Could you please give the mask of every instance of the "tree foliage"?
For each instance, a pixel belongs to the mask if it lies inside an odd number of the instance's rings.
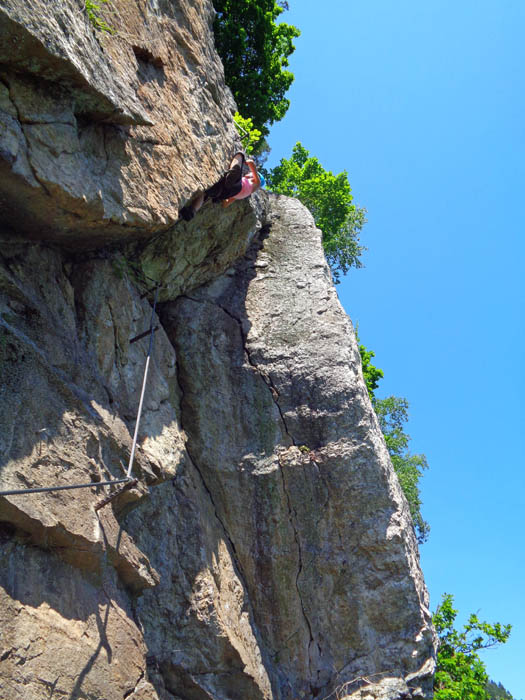
[[[313,156],[298,142],[293,149],[291,159],[281,159],[280,164],[267,173],[267,188],[277,193],[298,198],[311,212],[317,225],[323,233],[323,244],[326,256],[336,282],[352,267],[363,267],[359,257],[365,249],[359,243],[359,234],[365,222],[366,209],[355,207],[346,170],[337,175],[324,169],[317,158]]]
[[[425,542],[428,538],[430,527],[427,521],[422,517],[421,510],[422,501],[420,495],[419,482],[424,470],[428,468],[427,460],[424,454],[411,454],[408,448],[411,437],[404,431],[404,425],[408,420],[408,401],[404,398],[390,396],[383,399],[374,399],[373,404],[391,459],[402,489],[407,499],[419,543]]]
[[[513,696],[506,689],[501,683],[496,683],[489,680],[486,686],[486,690],[489,700],[514,700]]]
[[[421,509],[422,502],[420,495],[419,482],[424,470],[428,468],[427,460],[424,454],[411,454],[409,448],[410,436],[404,431],[404,425],[408,420],[408,401],[404,398],[392,396],[382,399],[376,398],[375,393],[380,379],[384,377],[383,371],[372,365],[371,359],[376,356],[374,352],[368,350],[359,340],[357,336],[359,350],[361,357],[363,374],[369,395],[376,413],[394,469],[398,477],[400,485],[408,502],[418,542],[422,543],[427,540],[430,530],[429,523],[422,518]]]
[[[434,679],[434,700],[491,700],[487,689],[488,679],[485,666],[477,652],[506,642],[511,632],[511,625],[492,624],[480,620],[475,613],[471,615],[461,631],[456,630],[454,625],[458,612],[453,606],[453,595],[445,594],[440,605],[432,617],[439,639],[439,644],[436,673]]]
[[[213,0],[217,14],[214,25],[216,47],[224,66],[226,82],[232,91],[240,113],[246,118],[252,119],[255,127],[264,135],[268,134],[268,125],[283,118],[289,106],[289,101],[284,96],[294,79],[293,74],[287,70],[288,58],[294,51],[293,39],[301,34],[293,25],[275,22],[286,6],[273,0]]]
[[[239,112],[236,112],[234,116],[234,122],[239,134],[243,148],[247,155],[253,154],[257,146],[261,140],[262,132],[254,127],[252,119],[242,117]]]
[[[374,351],[369,351],[363,344],[359,343],[359,339],[356,331],[356,336],[358,343],[362,364],[362,369],[365,382],[371,400],[374,400],[375,395],[375,391],[378,387],[379,380],[384,377],[384,371],[372,365],[371,360],[375,355]]]

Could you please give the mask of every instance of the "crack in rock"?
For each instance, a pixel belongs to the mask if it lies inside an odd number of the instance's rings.
[[[303,570],[303,561],[302,550],[298,531],[295,522],[294,510],[292,506],[292,502],[287,485],[282,462],[279,456],[279,463],[284,492],[286,496],[289,511],[290,523],[293,529],[295,542],[297,546],[299,563],[295,583],[298,596],[301,605],[301,609],[309,632],[310,638],[308,648],[308,664],[311,676],[311,659],[310,650],[314,640],[312,625],[307,615],[299,586],[299,578]]]
[[[203,304],[210,303],[219,308],[229,317],[238,324],[243,346],[243,350],[248,363],[253,369],[257,375],[261,377],[263,381],[269,389],[273,400],[277,408],[286,434],[289,438],[292,445],[296,446],[296,442],[288,428],[287,422],[278,400],[279,394],[269,374],[259,367],[252,357],[248,347],[248,343],[246,334],[244,330],[242,321],[225,307],[215,300],[200,300],[186,295],[181,296],[193,302]]]
[[[188,454],[190,463],[195,469],[209,498],[214,510],[214,514],[217,519],[231,548],[233,558],[244,587],[247,588],[244,574],[237,554],[235,545],[229,533],[225,524],[220,516],[211,491],[207,483],[203,473],[192,453],[192,449],[189,444],[189,438],[185,442],[185,447]],[[181,393],[180,400],[180,419],[181,429],[187,434],[185,430],[184,407],[184,398],[185,394],[184,385],[183,372],[177,359],[175,365],[178,385]]]
[[[8,80],[5,78],[1,81],[8,91],[10,101],[15,109],[17,115],[17,119],[20,126],[20,130],[25,142],[27,162],[31,170],[34,179],[42,188],[46,194],[50,197],[52,196],[47,187],[38,174],[31,159],[31,147],[26,133],[25,132],[24,127],[25,123],[23,119],[19,108],[13,96],[13,92]]]

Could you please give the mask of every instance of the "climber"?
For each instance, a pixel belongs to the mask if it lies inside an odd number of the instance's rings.
[[[215,203],[222,202],[223,207],[229,206],[234,200],[248,197],[258,189],[265,186],[264,178],[257,173],[255,162],[250,159],[246,160],[243,152],[237,152],[231,161],[229,170],[223,175],[217,183],[204,192],[200,192],[191,203],[180,210],[180,216],[187,221],[191,220],[195,214],[209,198]],[[245,163],[250,172],[243,176],[243,170]]]

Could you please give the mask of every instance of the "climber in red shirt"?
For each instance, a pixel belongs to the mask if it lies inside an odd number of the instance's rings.
[[[204,192],[199,194],[191,203],[180,210],[180,216],[187,221],[191,220],[196,212],[200,209],[204,202],[210,199],[215,203],[222,202],[222,206],[227,207],[235,200],[246,198],[264,185],[264,179],[258,174],[253,159],[246,160],[243,152],[238,152],[232,159],[229,170],[224,174],[218,182]],[[243,175],[244,163],[248,166],[250,171],[247,175]]]
[[[250,171],[248,174],[241,177],[241,188],[239,192],[223,200],[222,201],[222,206],[226,207],[232,204],[234,200],[247,198],[258,189],[263,186],[264,182],[263,178],[257,172],[255,162],[251,159],[245,161]],[[234,159],[238,157],[241,154],[237,154]],[[241,161],[241,173],[243,163]]]

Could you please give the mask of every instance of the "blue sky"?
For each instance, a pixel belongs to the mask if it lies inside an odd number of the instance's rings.
[[[433,610],[444,592],[451,592],[464,618],[471,611],[490,621],[513,622],[514,630],[508,644],[483,655],[492,679],[502,682],[515,698],[525,698],[525,554],[523,517],[525,511],[523,330],[525,247],[524,243],[525,123],[525,2],[521,0],[396,0],[290,0],[290,9],[281,19],[302,29],[290,66],[297,78],[288,95],[292,105],[284,120],[272,128],[270,167],[289,154],[298,140],[330,171],[348,171],[356,203],[368,209],[368,223],[363,232],[365,269],[351,272],[338,287],[341,302],[354,322],[358,322],[362,341],[376,353],[375,363],[386,372],[378,394],[404,396],[410,401],[412,451],[426,453],[430,467],[422,482],[423,514],[432,527],[429,541],[420,550]]]

